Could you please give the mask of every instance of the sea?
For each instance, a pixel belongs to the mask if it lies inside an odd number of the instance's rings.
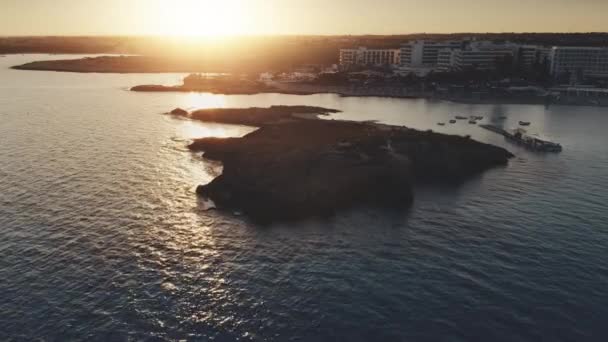
[[[13,70],[8,67],[36,60],[82,57],[54,55],[8,55],[0,58],[0,341],[608,341],[608,108],[502,104],[480,105],[416,99],[346,97],[330,94],[304,96],[273,94],[239,96],[192,93],[133,93],[128,88],[142,84],[178,84],[184,74],[88,74]],[[187,143],[197,137],[239,137],[256,129],[251,127],[198,123],[163,114],[175,108],[264,107],[275,105],[312,105],[342,110],[329,119],[369,120],[450,134],[469,135],[474,139],[504,147],[516,155],[507,166],[491,169],[457,186],[417,185],[411,209],[356,208],[325,219],[309,219],[301,222],[258,225],[236,212],[214,211],[194,194],[196,188],[221,174],[221,166],[186,150]],[[531,122],[528,132],[563,144],[563,153],[534,153],[466,121],[448,124],[454,116],[484,115],[484,122],[515,128],[520,120]]]

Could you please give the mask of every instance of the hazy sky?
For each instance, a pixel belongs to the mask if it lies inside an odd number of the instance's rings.
[[[216,0],[0,0],[0,35],[155,35],[159,34],[186,35],[273,34],[388,34],[426,32],[487,32],[558,31],[565,32],[588,31],[608,31],[608,0]]]

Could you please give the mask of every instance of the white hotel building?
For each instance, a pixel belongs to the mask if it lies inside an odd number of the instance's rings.
[[[516,46],[509,44],[495,44],[491,42],[483,41],[427,41],[422,40],[405,43],[401,48],[401,68],[412,71],[423,70],[428,71],[432,70],[439,71],[461,70],[472,67],[481,70],[490,70],[495,68],[497,58],[501,58],[507,55],[514,56],[516,51]]]
[[[436,67],[438,63],[439,51],[456,49],[460,48],[465,43],[462,41],[438,41],[418,40],[409,42],[401,46],[400,61],[400,66],[413,68]]]
[[[340,65],[343,66],[361,65],[376,66],[397,66],[400,62],[400,49],[370,49],[363,47],[352,49],[340,49]]]
[[[549,50],[545,47],[507,43],[495,43],[488,41],[447,41],[443,42],[421,41],[409,42],[401,47],[401,64],[402,68],[411,70],[424,69],[439,71],[451,71],[472,68],[480,70],[489,70],[496,69],[496,60],[510,56],[515,60],[520,58],[523,66],[531,66],[536,62],[542,62],[549,54]]]
[[[404,43],[400,49],[370,49],[363,47],[340,50],[340,65],[345,66],[357,65],[380,66],[399,66],[402,72],[413,72],[420,75],[424,75],[431,71],[454,71],[470,69],[485,70],[494,70],[497,66],[496,62],[502,58],[508,57],[516,63],[525,67],[530,67],[537,63],[549,62],[551,76],[556,78],[566,75],[577,78],[608,78],[608,48],[590,47],[548,47],[510,43],[496,43],[489,41],[462,40],[456,41],[433,41],[418,40]]]
[[[482,41],[480,42],[472,42],[465,47],[460,49],[455,49],[451,51],[450,65],[448,69],[459,70],[472,68],[478,70],[492,70],[496,68],[496,61],[501,58],[504,58],[508,56],[515,57],[517,46],[509,44],[496,44],[489,42]]]
[[[586,78],[608,78],[608,48],[592,47],[555,47],[551,50],[550,57],[551,62],[550,70],[552,77],[558,77],[564,75],[574,75]]]

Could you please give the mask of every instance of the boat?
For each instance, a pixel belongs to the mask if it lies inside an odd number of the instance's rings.
[[[456,123],[458,121],[456,120],[450,120],[449,123],[452,124]]]
[[[438,122],[437,125],[441,126],[445,126],[445,123],[441,122]]]
[[[477,120],[483,120],[484,118],[484,116],[475,116],[474,118]]]
[[[505,139],[513,143],[517,144],[534,151],[543,152],[561,152],[563,148],[560,144],[545,140],[541,139],[538,137],[528,135],[524,129],[519,128],[511,132],[499,127],[491,125],[480,125],[480,127],[494,132],[503,135]]]
[[[506,139],[521,145],[525,147],[535,151],[548,152],[561,152],[563,148],[560,144],[544,140],[537,137],[527,135],[525,131],[526,130],[516,129],[513,134],[509,134],[505,135]]]
[[[524,126],[530,126],[531,124],[530,122],[520,121],[519,120],[519,125]]]
[[[455,116],[455,119],[460,120],[465,120],[469,118],[462,116],[461,116]]]
[[[477,121],[473,119],[471,120],[469,120],[469,124],[477,124]]]

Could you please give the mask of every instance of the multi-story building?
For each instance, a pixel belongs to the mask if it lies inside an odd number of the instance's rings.
[[[536,64],[541,64],[549,60],[551,49],[550,47],[539,46],[535,45],[518,45],[517,48],[515,57],[518,64],[526,68],[528,68]]]
[[[515,51],[514,45],[506,44],[495,44],[487,42],[476,42],[462,49],[454,50],[453,63],[453,69],[460,70],[471,68],[479,70],[491,70],[496,69],[497,61],[506,57],[514,57]]]
[[[556,78],[568,76],[572,79],[580,80],[591,78],[608,78],[608,48],[590,47],[555,47],[551,48],[533,45],[522,45],[508,42],[498,43],[487,41],[464,40],[460,41],[439,41],[419,40],[408,42],[402,45],[400,49],[370,49],[363,47],[340,50],[340,66],[360,65],[393,66],[399,65],[402,72],[426,74],[431,71],[450,71],[471,69],[484,70],[494,70],[501,61],[512,62],[514,66],[529,68],[539,65],[548,65],[550,73]]]
[[[455,54],[454,53],[455,49],[443,49],[438,52],[438,55],[437,70],[443,71],[447,71],[451,69],[455,62],[454,58]]]
[[[473,42],[466,42],[459,48],[444,48],[438,52],[437,70],[444,71],[448,71],[468,69],[487,70],[491,70],[495,69],[499,60],[508,57],[514,57],[517,46],[509,43],[501,44],[497,44],[486,41],[477,41]]]
[[[409,42],[401,46],[401,54],[400,65],[404,67],[410,67],[414,68],[421,67],[436,67],[439,62],[438,58],[439,58],[440,51],[460,48],[464,43],[461,41],[438,41],[418,40]]]
[[[496,68],[496,60],[510,55],[514,63],[520,63],[525,67],[529,67],[537,63],[541,63],[549,57],[550,49],[541,46],[521,45],[510,43],[496,43],[488,41],[479,41],[464,40],[460,41],[412,41],[401,46],[401,66],[405,69],[426,69],[440,71],[459,70],[469,68],[476,68],[482,70],[490,70]]]
[[[400,56],[399,58],[400,50],[398,49],[369,49],[364,47],[360,47],[355,49],[340,49],[340,66],[362,65],[385,66],[391,66],[398,65],[400,61]]]
[[[567,76],[586,79],[591,78],[608,78],[608,48],[592,47],[553,47],[550,54],[550,72],[553,77],[558,78],[563,76]]]

